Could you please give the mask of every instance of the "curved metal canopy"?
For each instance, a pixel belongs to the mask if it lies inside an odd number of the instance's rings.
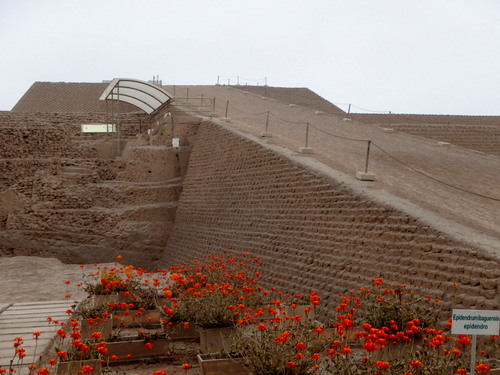
[[[174,97],[161,88],[155,85],[143,81],[132,79],[122,79],[114,78],[100,97],[100,100],[116,100],[129,103],[141,109],[147,113],[150,114],[166,103],[170,102]]]

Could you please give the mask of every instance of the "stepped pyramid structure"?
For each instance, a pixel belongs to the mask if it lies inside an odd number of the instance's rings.
[[[337,294],[368,285],[371,279],[380,277],[395,283],[416,285],[418,293],[435,295],[444,301],[444,308],[498,309],[500,305],[500,150],[500,116],[363,115],[347,113],[305,88],[229,86],[164,86],[175,101],[149,115],[123,102],[113,121],[119,125],[120,133],[82,133],[81,124],[109,123],[109,112],[99,98],[107,83],[52,83],[36,82],[10,112],[0,112],[0,130],[3,141],[0,156],[0,254],[56,257],[68,263],[111,262],[119,253],[131,263],[150,268],[163,267],[223,250],[251,254],[263,259],[267,280],[293,292],[319,291],[329,306]],[[458,291],[461,305],[446,306],[447,296]],[[375,177],[367,182],[363,176]]]

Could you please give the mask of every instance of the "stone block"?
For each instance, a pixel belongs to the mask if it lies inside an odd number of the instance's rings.
[[[300,147],[299,150],[300,153],[303,154],[313,154],[313,149],[309,147]]]
[[[356,177],[358,180],[365,181],[374,181],[375,179],[375,174],[361,171],[357,171],[356,173]]]

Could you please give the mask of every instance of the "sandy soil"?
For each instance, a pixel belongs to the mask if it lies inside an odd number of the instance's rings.
[[[66,294],[70,294],[73,299],[79,299],[84,297],[84,293],[74,285],[82,280],[82,269],[79,265],[65,264],[54,258],[46,258],[19,256],[0,258],[0,303],[8,303],[63,300]],[[186,375],[197,375],[202,374],[191,351],[197,348],[191,348],[190,352],[180,353],[179,363],[171,364],[167,363],[145,364],[137,364],[110,368],[110,374],[117,375],[151,375],[157,371],[164,371],[169,375],[185,375],[187,371],[181,370],[180,364],[188,362],[194,367],[188,371]],[[95,267],[94,265],[85,265],[86,272]],[[72,282],[68,287],[65,283],[66,279]],[[112,264],[102,264],[102,266]]]

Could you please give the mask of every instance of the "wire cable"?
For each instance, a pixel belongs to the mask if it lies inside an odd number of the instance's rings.
[[[356,106],[351,104],[351,107],[368,112],[376,114],[391,114],[391,111],[379,111],[367,109]]]
[[[300,124],[305,125],[308,123],[306,122],[297,122],[291,121],[281,118],[280,117],[276,115],[271,112],[270,111],[270,115],[276,118],[281,121],[292,124]]]
[[[371,140],[363,139],[359,139],[346,137],[333,134],[325,131],[313,125],[309,125],[313,128],[325,134],[338,138],[351,141],[364,142],[368,142]]]
[[[241,110],[234,106],[230,103],[229,102],[229,107],[237,111],[238,112],[246,115],[257,116],[265,114],[267,114],[267,111],[263,112],[255,113],[249,113]]]
[[[438,179],[423,172],[411,166],[397,158],[392,155],[373,142],[371,144],[390,157],[413,171],[422,175],[434,181],[455,189],[460,191],[484,198],[496,201],[500,201],[499,198],[492,197],[478,193],[465,189],[459,187]]]

